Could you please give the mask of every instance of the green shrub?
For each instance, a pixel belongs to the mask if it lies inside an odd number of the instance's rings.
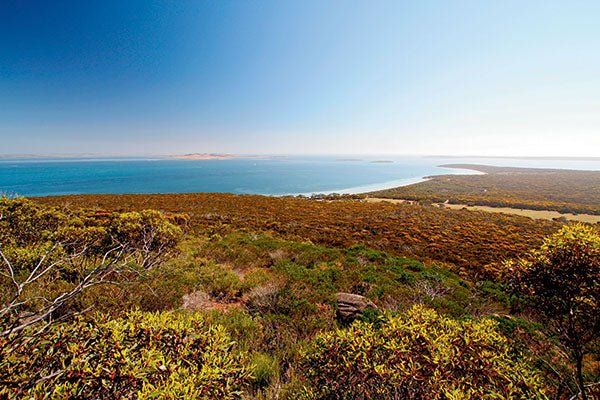
[[[219,325],[223,326],[228,334],[236,343],[236,347],[239,351],[246,352],[251,352],[256,351],[260,348],[264,335],[262,323],[260,318],[253,316],[242,310],[233,308],[227,311],[219,310],[214,310],[203,313],[207,325]]]
[[[600,337],[600,232],[591,226],[579,224],[562,227],[558,232],[546,238],[540,248],[532,251],[520,259],[506,262],[502,272],[513,292],[526,298],[528,304],[538,315],[540,322],[545,323],[560,341],[569,354],[574,366],[577,383],[582,399],[587,399],[587,387],[584,361],[587,355],[597,356]]]
[[[488,319],[476,321],[459,321],[442,316],[432,310],[417,305],[399,317],[386,314],[380,329],[366,322],[356,322],[349,328],[321,334],[315,339],[313,347],[305,352],[304,371],[311,388],[307,397],[324,398],[365,399],[369,398],[436,399],[493,399],[501,398],[524,399],[542,399],[546,398],[539,375],[523,356],[515,356],[508,341],[497,329],[497,323]]]
[[[348,248],[346,252],[349,256],[355,257],[359,260],[367,260],[371,262],[375,262],[384,260],[386,258],[386,254],[380,251],[375,250],[367,247],[361,244],[362,245],[355,245]]]
[[[238,398],[251,381],[252,371],[242,361],[242,356],[233,349],[233,343],[221,325],[208,325],[200,314],[150,313],[131,311],[122,319],[111,320],[100,316],[97,322],[80,321],[52,326],[41,335],[34,337],[27,346],[19,346],[9,338],[0,338],[0,380],[4,383],[0,389],[0,396],[44,398],[51,394],[53,398],[157,398],[165,399],[186,398],[218,398],[227,399]]]
[[[209,293],[215,298],[225,300],[234,298],[241,294],[242,282],[239,276],[229,267],[208,262],[202,265],[197,267],[194,272],[197,276],[200,283],[205,289]]]
[[[257,353],[252,357],[253,375],[253,382],[256,387],[261,388],[266,386],[280,375],[280,368],[277,359],[266,353]]]
[[[487,297],[491,298],[495,301],[500,303],[507,308],[511,307],[517,300],[514,295],[510,295],[508,288],[503,284],[490,281],[482,281],[477,283],[477,288],[480,294]]]

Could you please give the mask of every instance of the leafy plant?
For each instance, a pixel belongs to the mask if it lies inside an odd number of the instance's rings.
[[[583,371],[583,360],[586,354],[596,350],[600,334],[600,236],[593,228],[580,224],[563,227],[560,231],[546,239],[540,248],[531,252],[523,258],[505,264],[507,279],[515,291],[528,297],[530,307],[536,310],[569,351],[574,363],[578,386],[583,399],[587,399]]]
[[[541,378],[531,366],[528,359],[520,355],[515,355],[507,339],[497,331],[497,323],[489,319],[460,321],[445,317],[430,309],[420,306],[413,306],[408,312],[397,316],[385,314],[379,328],[370,323],[356,322],[349,328],[321,334],[314,340],[314,345],[305,352],[305,374],[310,384],[309,398],[351,398],[356,399],[379,398],[412,399],[484,399],[501,398],[524,399],[546,399]]]
[[[75,300],[84,292],[97,285],[122,282],[155,265],[173,250],[182,234],[181,229],[171,223],[161,214],[155,211],[132,212],[123,214],[115,213],[99,218],[82,214],[63,212],[57,209],[38,205],[27,200],[0,198],[0,282],[2,286],[0,293],[0,336],[14,335],[35,324],[65,319],[81,311],[70,308]]]
[[[114,319],[98,316],[97,322],[80,320],[69,324],[54,325],[41,334],[31,338],[27,344],[22,343],[22,337],[17,339],[4,337],[0,339],[0,396],[43,398],[50,394],[55,398],[146,398],[179,399],[183,398],[212,399],[216,398],[229,399],[239,398],[252,379],[252,371],[243,358],[243,353],[237,352],[232,341],[222,325],[207,324],[201,314],[151,313],[131,311],[123,319]]]

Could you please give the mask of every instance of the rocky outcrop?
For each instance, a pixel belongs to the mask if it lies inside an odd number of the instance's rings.
[[[338,318],[347,322],[354,320],[364,312],[364,310],[368,308],[377,309],[376,305],[368,299],[363,296],[355,294],[339,292],[340,293],[336,293],[337,305],[338,305],[337,314]]]

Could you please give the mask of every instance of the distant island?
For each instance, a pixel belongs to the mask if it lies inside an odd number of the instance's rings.
[[[209,153],[189,153],[189,154],[169,156],[172,158],[186,160],[214,160],[237,159],[267,159],[276,158],[276,156],[254,155],[235,155],[231,154]]]

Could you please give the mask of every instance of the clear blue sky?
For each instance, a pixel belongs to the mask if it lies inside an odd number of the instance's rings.
[[[370,153],[600,156],[600,1],[305,1],[150,1],[146,0],[56,1],[1,0],[0,5],[0,153],[54,153],[153,154],[194,152],[269,153]]]

